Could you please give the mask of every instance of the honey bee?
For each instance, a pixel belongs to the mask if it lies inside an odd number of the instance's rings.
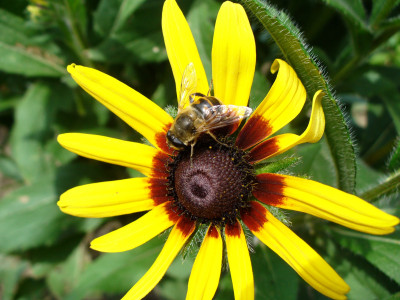
[[[241,119],[246,118],[251,114],[252,109],[245,106],[225,105],[217,98],[209,95],[210,90],[207,95],[195,92],[197,79],[195,69],[193,63],[189,63],[183,73],[180,90],[180,95],[178,107],[178,113],[172,125],[167,133],[167,142],[170,147],[178,150],[182,150],[186,147],[191,146],[191,157],[193,153],[193,148],[201,134],[206,133],[219,143],[221,143],[211,131],[215,129],[238,123]],[[191,102],[186,106],[188,101]]]

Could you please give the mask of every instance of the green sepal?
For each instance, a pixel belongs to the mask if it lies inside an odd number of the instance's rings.
[[[263,163],[260,163],[255,166],[255,170],[256,174],[269,173],[276,173],[286,169],[293,165],[297,164],[301,159],[298,157],[290,156],[292,157],[288,157],[275,161]]]

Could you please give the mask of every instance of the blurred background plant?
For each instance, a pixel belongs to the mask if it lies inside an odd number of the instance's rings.
[[[160,250],[165,237],[158,238],[132,251],[118,254],[100,254],[89,249],[90,240],[137,218],[140,214],[109,219],[82,219],[62,214],[56,204],[59,195],[71,187],[86,183],[141,176],[132,170],[81,158],[61,148],[56,141],[57,134],[67,132],[93,133],[140,142],[141,137],[77,86],[66,72],[66,65],[75,63],[99,69],[126,83],[163,107],[176,104],[174,83],[163,42],[161,27],[162,0],[53,0],[3,1],[0,6],[0,299],[118,299],[146,272]],[[312,0],[302,1],[278,0],[270,1],[278,10],[266,6],[257,0],[244,0],[244,5],[252,21],[257,43],[257,66],[250,102],[250,107],[256,107],[266,94],[273,80],[268,68],[276,57],[283,57],[295,68],[310,94],[319,87],[325,89],[329,95],[324,107],[327,115],[326,137],[319,143],[296,147],[283,161],[298,162],[288,167],[287,172],[308,177],[359,195],[390,213],[400,216],[398,188],[400,161],[400,15],[399,0]],[[384,237],[361,234],[303,214],[288,213],[294,230],[323,256],[344,278],[352,288],[348,299],[400,299],[400,232]],[[325,299],[307,285],[275,254],[255,242],[252,258],[256,285],[256,299]],[[214,24],[221,0],[180,0],[179,4],[190,24],[209,78],[211,73],[211,47]],[[148,299],[184,299],[192,258],[188,257],[184,263],[178,258]],[[234,299],[228,271],[223,273],[216,299]],[[307,122],[307,108],[286,130],[301,132]],[[330,92],[325,77],[330,77],[334,92]],[[334,99],[340,99],[343,117]],[[316,56],[320,64],[313,62]]]

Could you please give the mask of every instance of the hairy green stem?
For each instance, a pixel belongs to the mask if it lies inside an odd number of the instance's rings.
[[[335,166],[337,175],[337,184],[340,189],[350,193],[354,193],[356,170],[356,163],[354,149],[346,122],[342,113],[333,95],[329,86],[312,54],[309,52],[309,48],[304,41],[299,30],[293,24],[289,18],[281,11],[279,11],[272,6],[259,0],[242,0],[243,4],[251,13],[257,17],[260,22],[269,33],[279,47],[286,60],[294,69],[306,88],[309,99],[312,99],[315,92],[322,89],[326,95],[322,102],[326,118],[326,127],[325,132]]]
[[[371,201],[376,200],[385,195],[388,195],[397,192],[400,187],[400,172],[397,172],[397,173],[391,176],[384,182],[370,189],[363,193],[362,193],[361,197],[367,201]]]

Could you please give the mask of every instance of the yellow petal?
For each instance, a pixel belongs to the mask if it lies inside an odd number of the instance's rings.
[[[255,42],[252,30],[245,11],[241,5],[226,1],[222,5],[219,11],[216,22],[213,41],[212,56],[212,69],[214,89],[214,95],[225,104],[231,104],[241,106],[247,106],[255,70],[256,56]]]
[[[93,240],[91,243],[91,248],[98,251],[105,252],[121,252],[133,249],[145,243],[170,227],[176,223],[177,217],[175,214],[170,212],[170,203],[168,202],[156,207],[135,221],[118,229]]]
[[[259,144],[249,151],[250,162],[257,162],[277,155],[285,152],[295,146],[304,143],[314,143],[319,141],[323,135],[325,127],[325,119],[321,101],[324,95],[324,93],[320,90],[315,93],[313,100],[312,110],[309,123],[305,131],[300,136],[298,135],[289,133],[278,135]]]
[[[184,71],[189,64],[189,63],[193,63],[197,79],[197,85],[196,92],[207,94],[209,88],[206,74],[199,55],[195,42],[188,24],[182,12],[175,1],[176,0],[166,0],[164,4],[162,15],[162,29],[166,48],[168,56],[172,69],[175,80],[177,96],[179,102],[182,77]]]
[[[139,132],[155,146],[170,153],[166,145],[164,137],[170,125],[173,121],[172,117],[168,115],[165,111],[147,98],[128,86],[112,77],[97,70],[73,64],[66,68],[75,81],[87,92],[123,120],[131,127]]]
[[[307,244],[288,228],[278,220],[260,204],[256,202],[252,202],[251,210],[241,217],[243,221],[253,233],[259,239],[276,253],[284,260],[309,284],[318,291],[328,297],[335,299],[346,299],[345,294],[349,292],[350,288],[336,272],[328,265],[324,259]]]
[[[151,181],[147,178],[132,178],[129,179],[88,184],[86,185],[75,187],[62,194],[57,204],[63,212],[69,214],[80,217],[87,217],[91,218],[108,217],[133,213],[148,210],[154,207],[156,203],[151,197]]]
[[[310,180],[286,175],[274,174],[261,174],[257,176],[258,184],[253,192],[254,196],[259,200],[267,204],[279,207],[303,212],[317,216],[361,232],[380,235],[390,233],[394,231],[394,227],[399,223],[399,219],[384,212],[363,200],[355,196],[326,185]]]
[[[306,92],[303,85],[292,68],[284,61],[276,59],[270,68],[272,73],[279,71],[277,77],[269,92],[260,105],[256,109],[239,134],[236,143],[241,149],[246,149],[258,143],[286,125],[298,115],[304,105],[306,98]]]
[[[245,237],[241,226],[239,222],[234,223],[236,224],[225,226],[225,233],[227,252],[229,266],[233,284],[235,300],[249,300],[254,299],[254,285],[252,267]]]
[[[222,263],[223,243],[219,229],[211,225],[210,226],[198,253],[191,272],[188,285],[188,290],[186,300],[192,299],[195,300],[211,300],[214,296],[218,286],[221,270]]]
[[[124,300],[141,299],[144,297],[154,288],[164,275],[166,271],[174,259],[191,235],[195,228],[194,223],[190,223],[182,218],[173,228],[162,250],[154,263],[146,273],[131,289],[122,299]]]
[[[77,154],[88,158],[135,169],[148,176],[153,175],[157,171],[161,171],[168,157],[167,155],[152,147],[147,145],[110,138],[96,135],[76,133],[67,133],[58,136],[58,142],[66,149]]]

